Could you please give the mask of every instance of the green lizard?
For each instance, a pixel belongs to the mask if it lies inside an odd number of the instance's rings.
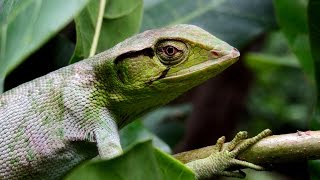
[[[231,46],[200,28],[192,25],[178,25],[171,27],[146,31],[122,42],[111,49],[79,62],[60,69],[10,90],[0,96],[0,179],[55,179],[60,178],[78,164],[98,155],[102,158],[107,159],[120,155],[122,151],[119,138],[118,129],[123,127],[140,115],[172,100],[184,92],[214,76],[236,62],[239,56],[239,52]],[[239,176],[238,173],[225,170],[234,165],[240,165],[257,169],[262,167],[235,159],[238,153],[271,133],[267,130],[255,137],[240,143],[246,137],[246,133],[241,132],[235,138],[227,149],[203,159],[196,160],[186,164],[195,174],[198,179],[216,175]],[[220,148],[225,140],[221,138],[217,143]]]

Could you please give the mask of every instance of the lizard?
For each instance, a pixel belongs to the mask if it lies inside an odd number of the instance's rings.
[[[221,72],[239,59],[240,54],[238,50],[230,45],[197,26],[182,24],[143,32],[125,40],[110,49],[91,57],[57,70],[19,86],[2,94],[0,100],[0,179],[60,179],[74,167],[84,161],[96,157],[108,159],[121,155],[122,151],[118,130],[143,114],[174,99],[178,96]],[[195,160],[185,165],[194,172],[196,178],[200,179],[216,175],[239,176],[239,173],[226,171],[232,165],[240,165],[260,170],[260,166],[235,159],[238,154],[271,133],[269,129],[250,139],[246,139],[246,133],[240,132],[236,136],[229,147],[204,159]],[[223,144],[224,138],[220,138],[217,143],[220,148]]]

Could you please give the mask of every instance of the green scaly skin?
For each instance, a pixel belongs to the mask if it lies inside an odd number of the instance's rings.
[[[198,85],[222,71],[235,62],[239,56],[239,52],[231,46],[198,27],[190,25],[177,25],[177,26],[147,31],[132,37],[120,43],[113,48],[97,55],[53,72],[17,87],[0,95],[0,179],[56,179],[62,177],[79,163],[98,155],[102,158],[108,159],[122,154],[118,130],[145,112],[167,103],[191,88]],[[213,156],[209,159],[198,160],[187,164],[195,173],[198,178],[221,174],[234,161],[235,153],[231,156],[226,154],[222,151],[222,155]],[[220,164],[224,164],[223,168],[217,169]],[[254,144],[260,137],[248,144]],[[222,156],[227,158],[218,161]]]

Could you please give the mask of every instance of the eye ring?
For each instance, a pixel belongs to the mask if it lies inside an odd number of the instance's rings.
[[[166,40],[158,42],[155,46],[156,52],[157,57],[159,58],[160,62],[166,65],[170,66],[178,64],[186,59],[188,52],[188,47],[184,42],[176,40]]]

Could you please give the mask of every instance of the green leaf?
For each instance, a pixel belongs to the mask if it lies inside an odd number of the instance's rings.
[[[48,0],[7,0],[0,2],[1,6],[0,17],[0,78],[2,79],[28,56],[36,50],[61,29],[87,4],[88,0],[54,0],[56,1]]]
[[[171,150],[169,146],[155,135],[145,128],[141,120],[135,120],[135,121],[129,124],[120,131],[120,133],[121,145],[123,149],[127,149],[131,147],[140,142],[146,141],[148,140],[152,140],[154,146],[157,147],[163,151],[167,153],[171,153]]]
[[[300,67],[298,61],[296,57],[292,55],[282,56],[278,56],[270,54],[262,53],[247,53],[245,56],[246,63],[250,65],[248,66],[258,66],[255,64],[262,64],[265,66],[269,65],[267,64],[274,65],[278,65],[292,67]],[[265,68],[264,66],[263,68]]]
[[[98,53],[110,48],[122,41],[131,36],[139,31],[141,22],[143,5],[143,0],[130,0],[125,4],[116,0],[109,0],[106,6],[105,14],[103,20],[96,53]],[[77,42],[75,51],[73,56],[70,61],[70,63],[73,63],[88,57],[91,48],[96,26],[98,15],[99,5],[99,1],[95,0],[90,2],[88,6],[81,12],[79,16],[75,19],[77,35]],[[117,9],[117,4],[121,4],[121,8]],[[133,10],[130,5],[134,3],[135,5]],[[112,10],[107,8],[116,8]]]
[[[145,0],[145,12],[142,27],[143,30],[176,24],[185,23],[197,25],[207,30],[218,37],[238,48],[242,47],[259,35],[266,31],[276,26],[272,4],[272,0],[196,0],[198,1],[190,0]]]
[[[129,14],[135,9],[143,2],[139,0],[138,1],[130,0],[110,0],[105,11],[104,16],[106,18],[112,19],[122,17],[120,16],[125,16]]]
[[[78,167],[67,176],[65,180],[72,180],[93,179],[98,180],[102,179],[123,180],[137,180],[135,179],[143,180],[147,180],[151,179],[156,180],[169,180],[173,179],[178,180],[194,180],[194,174],[182,164],[170,156],[158,150],[153,148],[152,144],[149,140],[148,142],[140,143],[136,145],[131,149],[120,156],[110,160],[92,160],[83,164]]]
[[[311,126],[312,129],[320,129],[320,20],[320,16],[319,12],[320,6],[320,1],[318,0],[309,0],[308,9],[308,20],[309,34],[309,38],[311,45],[311,51],[314,62],[315,72],[315,78],[317,86],[317,107],[316,111],[315,116],[312,121]]]
[[[307,8],[308,0],[294,0],[296,1],[288,0],[274,0],[274,3],[277,19],[282,31],[287,39],[290,47],[298,58],[303,69],[310,79],[314,81],[314,63],[311,54],[309,38],[309,33],[307,23]]]

